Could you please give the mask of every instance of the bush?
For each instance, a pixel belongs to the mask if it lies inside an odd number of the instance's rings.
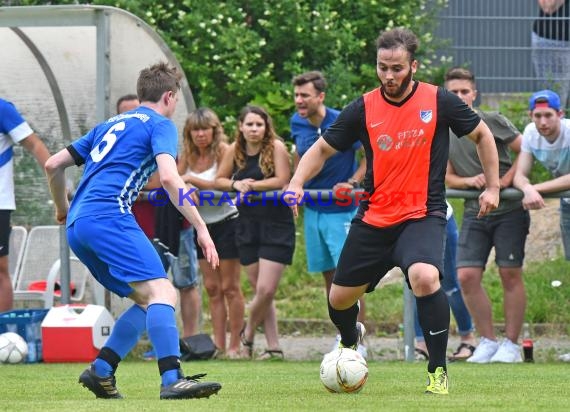
[[[418,58],[423,65],[417,76],[427,81],[442,75],[435,52],[438,44],[432,35],[435,14],[446,4],[446,0],[373,0],[354,1],[344,0],[322,0],[317,2],[306,0],[228,0],[213,2],[194,0],[180,0],[168,2],[119,0],[95,0],[94,4],[112,5],[129,11],[143,19],[161,35],[173,51],[184,69],[198,106],[209,106],[218,112],[229,134],[234,130],[237,113],[246,103],[254,103],[266,107],[275,120],[277,132],[285,138],[289,136],[289,118],[294,110],[291,80],[293,76],[307,70],[322,70],[329,81],[327,104],[340,109],[364,91],[377,87],[375,41],[380,30],[400,26],[412,28],[420,38],[421,44]]]

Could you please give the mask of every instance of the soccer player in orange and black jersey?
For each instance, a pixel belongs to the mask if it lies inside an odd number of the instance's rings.
[[[481,217],[496,208],[499,201],[498,157],[493,137],[489,129],[472,110],[456,96],[442,88],[412,80],[419,64],[414,58],[418,43],[417,37],[408,29],[393,29],[380,34],[377,40],[377,73],[382,87],[365,94],[348,105],[341,113],[336,121],[302,158],[288,188],[290,202],[302,199],[304,182],[314,176],[328,157],[351,146],[358,139],[366,151],[367,170],[364,187],[370,197],[361,204],[352,225],[338,264],[329,298],[329,316],[341,333],[341,347],[354,347],[362,337],[365,328],[356,322],[358,311],[357,300],[363,293],[372,291],[383,276],[394,266],[399,266],[404,272],[407,282],[417,299],[419,317],[429,354],[427,394],[448,394],[446,357],[449,323],[449,306],[439,281],[443,268],[446,218],[445,188],[444,183],[449,141],[449,127],[458,136],[466,136],[475,141],[487,184],[479,199]]]

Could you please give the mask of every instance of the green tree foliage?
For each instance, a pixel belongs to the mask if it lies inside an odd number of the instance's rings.
[[[420,69],[417,77],[424,80],[437,80],[441,61],[436,60],[435,50],[438,45],[432,35],[435,15],[448,0],[205,0],[175,0],[158,2],[154,0],[96,0],[92,2],[61,0],[50,4],[88,3],[113,6],[129,11],[144,20],[160,34],[176,55],[184,70],[198,106],[209,106],[216,110],[230,131],[235,125],[235,116],[244,105],[252,102],[266,107],[274,118],[278,133],[284,137],[288,136],[288,120],[294,110],[291,80],[293,76],[307,70],[322,70],[328,79],[327,104],[340,109],[360,94],[378,85],[375,69],[376,52],[375,41],[380,31],[399,26],[411,28],[420,38]],[[10,3],[39,4],[46,2],[33,0]]]

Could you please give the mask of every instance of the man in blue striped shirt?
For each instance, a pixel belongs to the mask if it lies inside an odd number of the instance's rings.
[[[11,310],[13,305],[13,290],[8,268],[9,238],[11,229],[10,222],[10,214],[16,208],[14,190],[13,167],[13,145],[19,143],[33,155],[39,165],[43,168],[46,161],[50,155],[45,145],[24,119],[12,103],[0,98],[0,221],[0,312]]]

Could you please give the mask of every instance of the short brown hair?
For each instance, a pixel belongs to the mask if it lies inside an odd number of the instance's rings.
[[[416,35],[411,30],[403,28],[395,28],[380,33],[380,34],[376,42],[377,50],[384,49],[404,48],[410,54],[410,61],[415,60],[415,54],[419,46],[419,41]]]
[[[293,78],[292,82],[294,86],[301,86],[308,83],[312,83],[315,88],[318,92],[325,92],[327,85],[324,75],[319,71],[310,71],[301,74]]]
[[[162,95],[166,92],[171,91],[175,93],[179,91],[181,86],[180,82],[182,78],[182,74],[174,67],[169,66],[167,62],[161,62],[144,69],[140,72],[137,84],[137,93],[138,97],[141,102],[147,101],[155,103],[159,101]]]
[[[444,78],[445,83],[452,80],[465,80],[470,81],[473,87],[475,86],[475,77],[473,73],[469,69],[462,67],[452,67],[445,73]]]

